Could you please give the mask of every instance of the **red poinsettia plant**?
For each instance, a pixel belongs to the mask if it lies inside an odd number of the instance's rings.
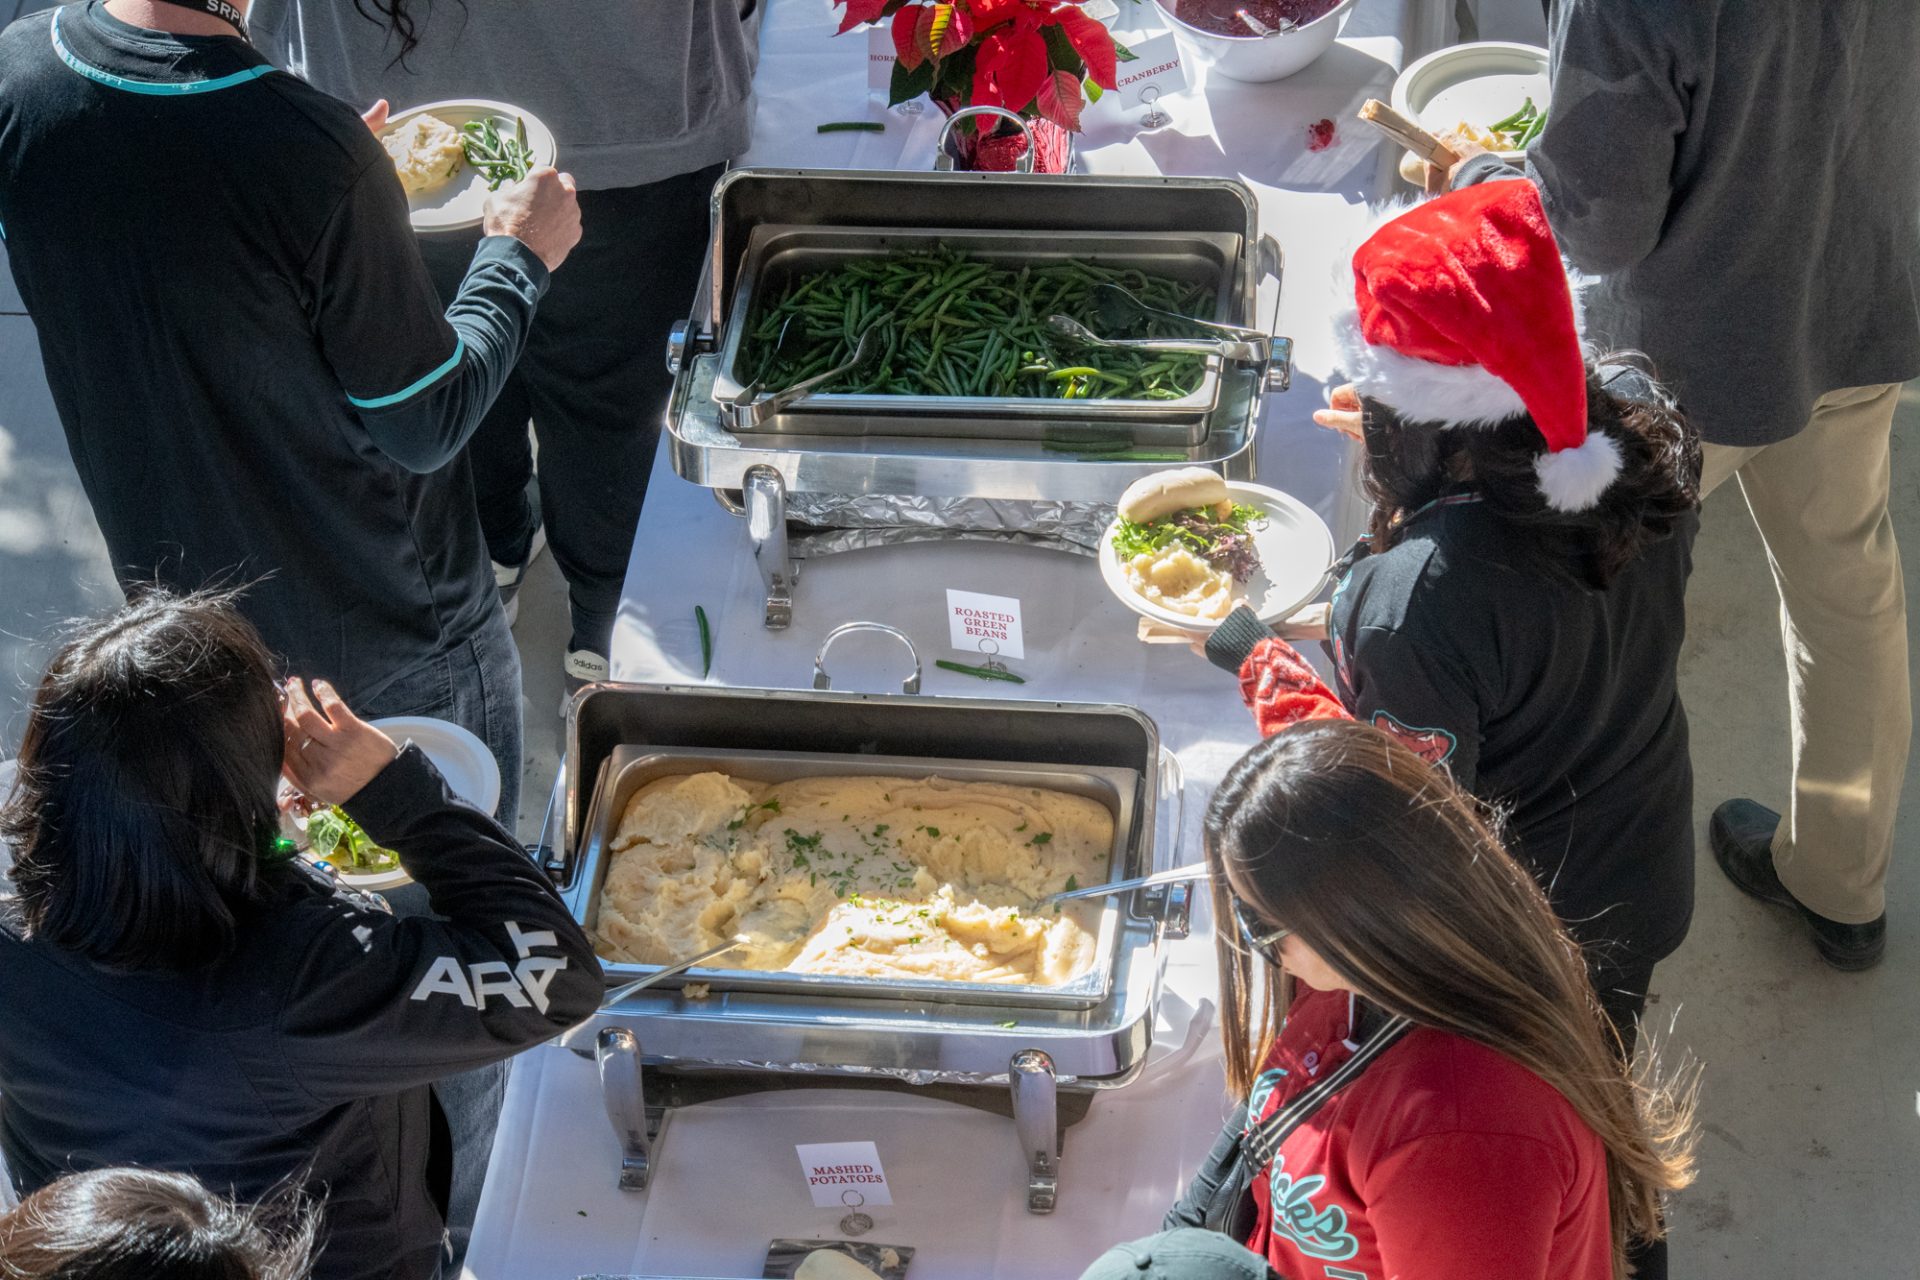
[[[1114,87],[1117,63],[1135,56],[1115,42],[1105,26],[1068,0],[833,0],[845,10],[839,32],[889,19],[896,56],[889,101],[895,105],[928,93],[947,111],[968,105],[1000,107],[1025,117],[1046,119],[1066,130],[1078,132],[1083,106]]]

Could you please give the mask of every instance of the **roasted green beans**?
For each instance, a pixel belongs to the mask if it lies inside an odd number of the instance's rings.
[[[1064,313],[1106,338],[1191,337],[1172,323],[1146,319],[1117,328],[1100,320],[1091,293],[1097,285],[1112,282],[1126,287],[1153,307],[1211,319],[1214,293],[1210,287],[1100,263],[1068,260],[1016,266],[984,261],[944,249],[857,260],[830,269],[795,274],[757,303],[736,364],[743,380],[777,390],[847,361],[861,333],[875,325],[884,344],[880,356],[825,390],[837,393],[953,397],[1172,400],[1194,393],[1204,377],[1204,356],[1078,348],[1047,329],[1047,317]]]
[[[502,183],[518,181],[526,177],[532,168],[533,156],[528,142],[523,118],[516,118],[514,138],[503,138],[492,119],[475,119],[462,126],[462,143],[467,160],[487,181],[489,190],[497,190]]]

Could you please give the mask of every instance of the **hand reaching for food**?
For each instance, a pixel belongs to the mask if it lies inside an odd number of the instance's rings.
[[[1328,408],[1315,411],[1313,417],[1316,424],[1339,433],[1357,441],[1362,439],[1363,412],[1361,403],[1353,384],[1344,384],[1331,392]]]
[[[377,136],[385,127],[389,116],[389,102],[385,99],[380,99],[365,111],[361,113],[361,118],[371,132]]]
[[[387,734],[356,716],[327,681],[314,681],[311,692],[299,677],[286,681],[282,711],[284,745],[283,774],[296,789],[324,805],[344,804],[372,781],[399,753]]]

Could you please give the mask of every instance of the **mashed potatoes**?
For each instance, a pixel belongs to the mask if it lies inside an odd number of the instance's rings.
[[[1128,582],[1136,593],[1160,607],[1200,619],[1216,620],[1226,617],[1234,605],[1234,581],[1231,575],[1213,567],[1182,544],[1174,543],[1158,550],[1135,556],[1126,565]]]
[[[615,836],[595,924],[597,950],[605,960],[664,964],[745,933],[752,942],[717,962],[732,967],[884,978],[1058,985],[1079,976],[1093,964],[1098,901],[1035,912],[1033,900],[1048,893],[1105,881],[1114,832],[1110,811],[1094,800],[1050,790],[935,778],[819,777],[768,785],[713,772],[656,779],[631,798]]]
[[[394,164],[405,190],[411,194],[432,190],[450,179],[465,163],[465,154],[460,132],[449,123],[434,116],[423,114],[412,118],[382,135],[381,142]]]

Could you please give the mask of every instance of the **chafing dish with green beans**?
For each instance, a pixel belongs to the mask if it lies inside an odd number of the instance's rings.
[[[737,366],[768,389],[790,385],[846,362],[863,332],[877,325],[884,348],[877,358],[822,390],[858,394],[1079,399],[1180,400],[1198,390],[1205,374],[1205,358],[1196,354],[1077,349],[1047,325],[1050,315],[1066,315],[1110,338],[1159,338],[1191,336],[1176,320],[1143,315],[1122,327],[1103,321],[1093,293],[1103,283],[1121,284],[1147,304],[1178,316],[1210,317],[1215,308],[1215,289],[1140,269],[1072,259],[1037,263],[985,262],[943,245],[932,250],[849,261],[789,277],[780,293],[760,300]]]

